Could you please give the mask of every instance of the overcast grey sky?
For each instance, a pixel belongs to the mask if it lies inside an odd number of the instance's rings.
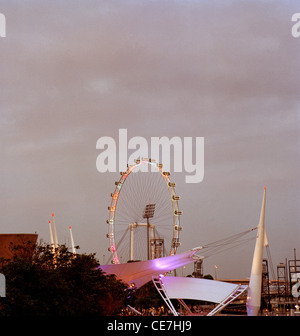
[[[291,35],[291,16],[300,10],[298,1],[199,1],[193,0],[155,1],[129,0],[117,1],[42,1],[0,0],[0,12],[6,16],[6,38],[0,38],[0,134],[1,155],[0,176],[0,233],[37,232],[40,238],[49,241],[48,220],[54,211],[60,243],[69,240],[68,226],[72,224],[75,243],[81,246],[81,252],[96,252],[100,261],[108,256],[107,223],[110,196],[120,175],[116,173],[99,173],[96,168],[97,149],[96,142],[101,136],[110,136],[118,140],[119,128],[127,128],[129,137],[142,136],[149,140],[154,136],[205,137],[205,179],[199,184],[185,184],[185,173],[173,173],[170,178],[177,183],[176,191],[181,197],[180,206],[183,211],[182,251],[255,227],[258,223],[264,185],[267,185],[266,227],[274,265],[293,257],[293,248],[297,248],[300,258],[300,132],[300,40]],[[204,272],[214,274],[213,265],[218,265],[218,277],[249,277],[254,246],[252,241],[243,246],[207,259],[204,263]]]

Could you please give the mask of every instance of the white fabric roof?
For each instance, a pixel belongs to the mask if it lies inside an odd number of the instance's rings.
[[[161,280],[168,295],[170,299],[174,298],[185,299],[192,299],[212,302],[219,303],[223,300],[236,289],[240,286],[239,285],[218,281],[199,278],[183,277],[178,277],[165,276]]]
[[[202,248],[196,248],[180,254],[144,261],[121,264],[103,265],[99,267],[107,274],[115,274],[118,279],[126,283],[130,284],[134,283],[136,287],[140,287],[152,279],[152,277],[157,275],[166,273],[199,259],[200,257],[194,255]]]

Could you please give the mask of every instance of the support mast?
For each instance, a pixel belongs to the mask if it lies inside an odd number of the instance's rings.
[[[247,314],[250,316],[256,316],[258,315],[261,303],[262,272],[263,250],[264,246],[267,246],[268,244],[266,237],[265,226],[265,213],[266,191],[266,187],[264,187],[264,190],[261,210],[259,223],[257,227],[257,235],[255,248],[254,252],[251,272],[246,305],[247,307]]]

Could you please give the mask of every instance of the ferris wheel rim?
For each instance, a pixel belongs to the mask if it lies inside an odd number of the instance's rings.
[[[180,217],[183,213],[179,209],[178,201],[180,198],[176,193],[175,188],[176,184],[169,179],[170,173],[163,171],[163,165],[150,158],[135,159],[135,164],[128,164],[126,172],[120,172],[121,176],[119,180],[115,184],[116,186],[114,191],[111,195],[111,203],[108,208],[109,212],[109,219],[106,221],[109,227],[107,237],[109,240],[109,247],[108,249],[111,254],[112,261],[110,261],[114,264],[120,264],[120,261],[117,252],[115,237],[115,217],[117,205],[122,188],[128,177],[136,168],[140,166],[145,164],[150,165],[156,168],[161,175],[167,186],[169,192],[172,205],[173,212],[172,227],[172,235],[170,251],[169,255],[173,255],[176,254],[177,249],[181,244],[179,240],[179,234],[183,227],[180,224]]]

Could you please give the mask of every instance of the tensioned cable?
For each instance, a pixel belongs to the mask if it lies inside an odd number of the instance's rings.
[[[204,258],[206,258],[220,253],[230,249],[234,248],[252,240],[256,239],[255,235],[254,237],[240,239],[249,233],[257,229],[257,227],[254,228],[237,234],[236,234],[220,240],[207,244],[203,246],[203,249],[207,249],[208,253],[203,253]],[[271,274],[273,279],[276,279],[270,250],[269,245],[266,246],[267,257],[269,261]]]
[[[241,240],[240,241],[233,243],[229,243],[232,245],[228,246],[230,244],[227,244],[223,246],[221,246],[217,249],[213,251],[209,251],[209,252],[205,254],[205,253],[203,254],[204,258],[207,258],[220,253],[234,248],[244,244],[250,241],[256,240],[255,239],[255,237],[252,237],[247,239]]]
[[[244,231],[240,233],[235,234],[219,240],[209,243],[205,245],[203,245],[203,248],[207,248],[212,246],[213,247],[219,246],[219,244],[223,244],[223,242],[227,241],[231,241],[236,239],[236,238],[244,235],[257,229],[257,227],[256,227],[249,230]]]
[[[225,251],[243,244],[247,242],[255,239],[255,237],[246,238],[242,239],[241,238],[253,231],[257,229],[256,226],[255,228],[236,234],[233,235],[202,246],[203,249],[206,249],[203,254],[201,251],[201,254],[206,258],[211,256]]]

